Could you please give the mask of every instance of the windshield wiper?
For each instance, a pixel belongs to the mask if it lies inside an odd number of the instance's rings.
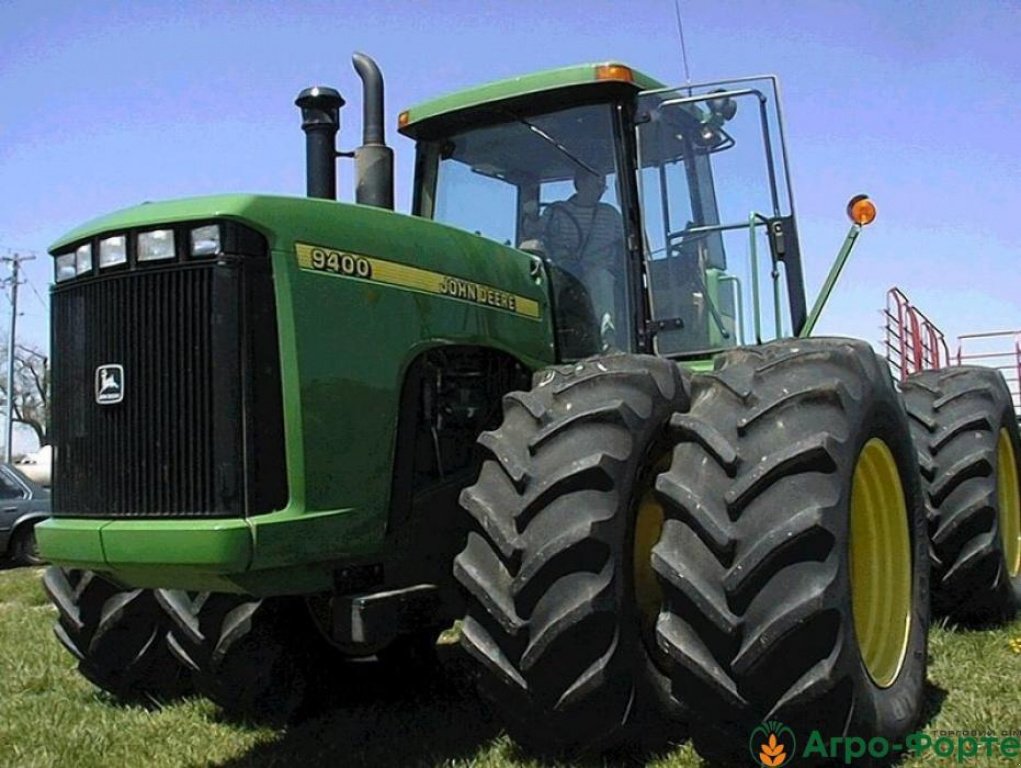
[[[563,154],[573,162],[594,176],[601,176],[602,174],[587,163],[576,156],[560,142],[544,130],[525,119],[507,110],[503,110],[504,113],[529,129],[545,141],[550,144]]]

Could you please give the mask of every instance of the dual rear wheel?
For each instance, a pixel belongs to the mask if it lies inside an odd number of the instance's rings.
[[[475,526],[454,569],[468,596],[462,643],[480,663],[481,688],[518,740],[549,754],[598,749],[664,713],[682,716],[700,752],[724,760],[747,759],[748,736],[762,722],[779,721],[794,729],[900,737],[909,731],[921,709],[928,616],[928,564],[924,509],[906,417],[887,370],[866,344],[842,340],[798,340],[725,354],[712,373],[686,379],[674,363],[621,354],[538,373],[531,392],[508,395],[503,426],[479,440],[491,456],[461,500]]]
[[[961,366],[914,374],[904,383],[904,398],[911,421],[919,469],[929,509],[934,609],[951,620],[971,624],[1007,620],[1021,608],[1021,439],[1010,393],[999,371],[975,366]]]

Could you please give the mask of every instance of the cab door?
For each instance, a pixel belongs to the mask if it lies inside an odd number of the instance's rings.
[[[716,350],[791,335],[804,320],[804,294],[775,79],[767,78],[643,92],[640,96],[637,114],[637,174],[643,218],[643,247],[655,352],[671,356],[703,356]]]

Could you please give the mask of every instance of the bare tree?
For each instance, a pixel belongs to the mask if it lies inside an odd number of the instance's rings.
[[[49,383],[50,369],[48,357],[39,350],[30,346],[19,344],[15,347],[13,415],[14,423],[20,423],[31,429],[35,434],[41,447],[48,444],[49,418]],[[6,377],[0,378],[0,394],[2,394],[2,404],[5,409],[8,395]],[[6,359],[6,348],[0,344],[0,359]]]

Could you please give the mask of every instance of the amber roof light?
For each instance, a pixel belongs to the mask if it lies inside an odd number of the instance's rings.
[[[618,64],[605,64],[596,66],[596,79],[600,81],[608,80],[634,83],[634,75],[632,71],[629,67]]]

